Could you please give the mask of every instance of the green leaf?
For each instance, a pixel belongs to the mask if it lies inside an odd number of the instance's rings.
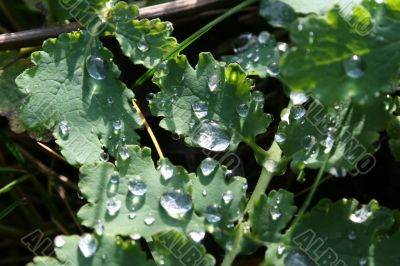
[[[379,4],[374,1],[365,1],[362,6],[355,8],[351,14],[351,20],[341,14],[340,10],[333,10],[323,17],[309,16],[303,21],[299,22],[291,28],[291,39],[297,46],[285,55],[281,62],[281,72],[283,81],[294,91],[310,92],[324,104],[331,106],[342,101],[351,99],[356,104],[366,104],[374,100],[379,94],[393,91],[395,87],[392,81],[398,73],[400,57],[397,52],[399,48],[398,41],[400,37],[400,3],[396,1],[388,1],[384,4]]]
[[[234,63],[236,62],[241,65],[248,75],[257,75],[263,78],[270,76],[277,76],[279,70],[279,66],[278,64],[280,56],[278,48],[274,37],[270,35],[267,31],[263,31],[257,36],[252,35],[244,46],[236,53],[234,55],[224,56],[222,58],[225,62],[230,63]],[[285,45],[283,42],[281,45]]]
[[[389,146],[394,157],[398,162],[400,159],[400,116],[398,116],[398,113],[400,109],[400,97],[396,97],[395,99],[395,103],[396,107],[395,113],[390,119],[386,130],[389,138]]]
[[[252,231],[251,232],[254,238],[264,242],[280,242],[282,239],[282,230],[286,228],[296,212],[297,208],[294,204],[294,195],[287,191],[281,189],[278,191],[271,191],[268,196],[268,197],[264,194],[256,204],[253,212],[251,213],[250,218]]]
[[[197,171],[197,176],[192,176],[192,182],[193,190],[192,194],[195,211],[206,217],[207,221],[213,224],[217,223],[225,228],[225,224],[230,224],[237,220],[241,215],[245,207],[247,183],[246,179],[238,176],[227,178],[227,170],[225,166],[221,166],[218,162],[208,157],[207,159],[203,160]],[[210,222],[214,220],[220,220],[215,222]],[[218,219],[215,219],[217,215]]]
[[[138,137],[134,130],[139,128],[140,120],[130,102],[133,97],[133,93],[127,89],[125,85],[118,80],[120,73],[112,61],[112,56],[110,52],[102,47],[98,39],[91,38],[87,32],[76,32],[69,34],[64,34],[56,39],[47,40],[43,46],[43,51],[32,53],[32,61],[36,66],[27,70],[17,78],[16,82],[23,92],[28,92],[26,100],[22,107],[20,117],[26,129],[38,137],[52,132],[65,158],[72,164],[80,164],[98,161],[104,146],[112,156],[121,150],[124,144],[137,144]]]
[[[177,45],[176,39],[169,36],[173,30],[171,22],[163,22],[158,19],[149,20],[147,19],[133,19],[139,15],[139,11],[136,5],[129,5],[124,2],[120,2],[111,9],[107,20],[109,29],[114,32],[124,54],[128,56],[134,64],[142,64],[148,68],[152,68],[163,60]]]
[[[21,105],[25,96],[25,93],[20,92],[15,82],[16,77],[24,71],[29,65],[28,60],[22,59],[18,61],[19,53],[12,51],[5,51],[0,53],[0,115],[7,116],[10,122],[10,126],[13,131],[20,133],[24,131],[24,130],[18,117],[18,113],[17,111]]]
[[[359,0],[354,0],[350,1],[346,0],[326,0],[322,1],[318,0],[280,0],[278,1],[288,5],[293,8],[296,13],[304,13],[302,14],[314,13],[319,15],[323,15],[336,6],[340,7],[343,13],[346,12],[351,12],[352,8],[358,5],[363,1]]]
[[[317,101],[312,102],[307,109],[300,105],[295,105],[289,109],[283,111],[283,117],[286,116],[280,124],[275,138],[284,153],[285,157],[292,159],[292,167],[297,172],[305,167],[315,169],[320,168],[324,162],[327,156],[330,156],[326,167],[327,171],[337,176],[343,176],[348,171],[355,169],[356,172],[362,173],[367,170],[362,167],[358,169],[358,164],[367,158],[372,158],[372,154],[376,150],[374,145],[379,138],[379,132],[385,129],[390,117],[388,110],[390,104],[390,100],[382,96],[362,107],[353,104],[348,111],[346,104],[334,106],[337,108],[327,108]],[[347,110],[349,113],[346,121],[344,121]],[[335,150],[330,154],[332,149]]]
[[[234,150],[241,141],[254,141],[255,136],[265,132],[272,119],[270,115],[264,114],[263,109],[264,98],[259,92],[251,94],[252,86],[243,70],[236,63],[225,67],[214,59],[210,53],[201,53],[198,65],[195,70],[191,67],[185,56],[179,56],[167,62],[165,66],[158,71],[153,80],[160,88],[161,92],[157,93],[150,105],[153,114],[165,117],[159,124],[164,128],[184,137],[187,144],[215,151]]]
[[[58,258],[44,257],[36,257],[33,262],[28,264],[28,266],[56,266],[60,265],[83,266],[112,265],[125,266],[129,265],[152,266],[156,264],[147,260],[146,253],[141,250],[140,246],[133,241],[128,241],[116,240],[114,236],[107,236],[97,237],[87,234],[80,237],[76,235],[68,236],[58,236],[55,242],[65,242],[61,247],[55,247],[55,252]],[[94,242],[91,243],[96,243],[96,248],[95,253],[88,257],[84,256],[79,246],[80,240],[84,237],[86,237]]]
[[[260,15],[266,18],[269,23],[273,26],[278,27],[289,28],[292,23],[296,20],[297,16],[295,12],[292,7],[285,3],[281,1],[275,0],[262,0],[260,6]]]
[[[85,226],[98,228],[104,225],[104,234],[138,235],[147,238],[160,232],[174,229],[188,233],[194,230],[204,231],[203,221],[193,212],[191,194],[190,175],[181,167],[173,166],[167,159],[160,161],[157,171],[152,160],[149,148],[141,149],[137,146],[127,146],[126,154],[130,158],[118,156],[116,164],[104,163],[85,165],[81,168],[81,178],[79,186],[88,203],[80,209],[78,215]],[[178,201],[177,207],[167,213],[165,208],[161,204],[161,198],[176,191],[181,197],[170,196],[174,199],[183,199]],[[120,205],[114,214],[107,209],[107,204],[112,206]],[[132,193],[129,188],[142,187],[142,196],[137,192]],[[132,186],[136,180],[137,186]],[[185,215],[184,208],[188,209]],[[186,207],[190,204],[190,210]],[[174,209],[178,212],[174,214]]]
[[[171,266],[201,265],[208,266],[215,265],[215,259],[211,254],[206,254],[206,250],[204,246],[197,244],[179,232],[175,231],[170,231],[168,232],[160,233],[152,237],[153,241],[149,243],[154,250],[153,255],[160,265]]]
[[[399,228],[391,211],[385,208],[380,207],[376,201],[372,201],[367,205],[359,205],[356,200],[348,200],[344,199],[333,204],[328,200],[323,200],[300,220],[296,227],[290,229],[286,236],[286,240],[280,244],[279,252],[276,248],[268,249],[266,257],[267,266],[268,262],[278,266],[291,265],[296,261],[301,262],[305,265],[374,265],[378,266],[395,265],[399,264],[400,260],[400,255],[393,251],[399,248],[400,238]],[[311,262],[315,260],[315,264]]]

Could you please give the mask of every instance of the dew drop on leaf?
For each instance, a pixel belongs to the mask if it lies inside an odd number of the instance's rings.
[[[114,102],[113,96],[112,98],[111,96],[107,98],[107,101],[108,105],[112,105]]]
[[[229,204],[233,199],[233,195],[232,191],[228,190],[228,191],[223,192],[222,197],[223,201],[225,204]]]
[[[208,113],[208,107],[206,103],[207,102],[201,101],[197,101],[192,104],[192,108],[196,116],[196,117],[200,119],[206,117]]]
[[[361,57],[357,55],[353,55],[353,56],[345,61],[344,62],[344,69],[348,77],[355,79],[359,78],[364,75],[365,69],[364,63]]]
[[[160,171],[162,176],[164,179],[164,180],[168,180],[172,178],[174,174],[174,168],[172,166],[165,162],[163,162],[160,167]]]
[[[284,265],[297,266],[313,266],[315,265],[313,261],[305,255],[298,252],[291,252],[285,257],[284,261]]]
[[[270,76],[275,77],[276,77],[280,74],[280,70],[279,65],[277,62],[271,62],[267,67],[267,72]]]
[[[207,196],[207,192],[208,191],[204,190],[203,189],[202,194],[205,198]]]
[[[230,142],[230,138],[226,131],[225,131],[216,123],[212,121],[203,121],[199,126],[193,136],[193,139],[196,144],[203,148],[214,151],[225,151],[229,146]]]
[[[59,235],[60,236],[56,236],[54,239],[54,243],[55,247],[60,248],[64,246],[65,242],[65,241],[63,237]]]
[[[201,240],[203,240],[205,236],[205,232],[203,231],[198,232],[194,231],[190,232],[189,231],[189,235],[193,241],[197,243],[201,242]]]
[[[258,104],[263,104],[264,102],[264,96],[262,92],[258,91],[254,91],[252,94],[252,99]]]
[[[290,92],[290,99],[294,105],[300,105],[308,101],[308,97],[305,93],[301,92],[297,92],[294,91]]]
[[[112,124],[115,131],[119,131],[123,126],[123,122],[122,121],[118,119],[119,120],[114,121]]]
[[[142,52],[145,52],[149,50],[149,47],[146,40],[144,35],[142,35],[140,40],[137,44],[137,48]]]
[[[106,208],[109,215],[112,216],[116,215],[116,213],[120,210],[122,202],[118,199],[114,197],[108,200],[107,200],[106,204]]]
[[[290,110],[290,116],[296,120],[300,120],[305,115],[306,111],[303,106],[299,105],[294,105]]]
[[[93,256],[97,249],[97,242],[95,238],[91,235],[89,234],[85,234],[80,237],[79,243],[78,245],[81,252],[84,257],[88,258]]]
[[[60,136],[65,139],[66,138],[69,136],[70,128],[69,123],[65,121],[61,121],[58,126],[59,130]]]
[[[268,43],[267,42],[267,40],[268,42],[271,36],[270,33],[266,31],[263,31],[259,33],[258,38],[258,42],[262,44]]]
[[[272,220],[276,220],[281,217],[281,213],[278,207],[279,206],[274,206],[270,211],[270,213]]]
[[[285,142],[286,138],[286,135],[283,133],[276,133],[274,137],[274,139],[277,143],[281,143]]]
[[[215,92],[217,88],[220,81],[219,77],[216,74],[211,76],[208,82],[208,87],[211,92]]]
[[[316,140],[315,136],[310,135],[306,135],[303,140],[302,142],[302,146],[306,149],[310,149],[316,144]]]
[[[216,161],[214,159],[210,158],[207,158],[203,160],[200,165],[200,168],[203,175],[206,176],[210,175],[215,169],[217,165]]]
[[[142,181],[140,177],[136,177],[129,180],[129,184],[128,188],[129,192],[136,196],[143,196],[147,191],[147,185]]]
[[[220,213],[219,210],[219,206],[216,204],[215,204],[207,207],[205,213],[206,220],[211,223],[215,223],[219,222],[222,218]]]
[[[354,232],[356,231],[351,231],[347,236],[349,240],[355,240],[357,237],[356,233]]]
[[[278,163],[276,161],[269,159],[267,160],[263,163],[263,164],[266,170],[271,173],[275,173],[277,171],[278,167]]]
[[[230,229],[234,228],[234,224],[232,223],[228,223],[227,225],[226,223],[226,228],[229,229]]]
[[[102,220],[99,219],[94,226],[94,232],[98,235],[100,236],[103,235],[105,229],[104,222],[103,224]]]
[[[86,67],[87,71],[91,78],[95,79],[96,80],[105,80],[107,71],[106,64],[102,58],[95,56],[91,56],[87,59],[86,63]]]
[[[364,257],[362,258],[360,258],[359,261],[359,265],[362,266],[367,265],[368,261],[368,259]]]
[[[180,218],[182,217],[188,212],[192,209],[192,202],[190,196],[186,194],[180,190],[176,190],[171,192],[170,192],[163,195],[160,199],[160,204],[169,215],[174,218]]]
[[[139,234],[131,234],[130,237],[132,240],[139,240],[141,237],[141,235]]]
[[[287,52],[289,48],[288,44],[283,42],[279,42],[277,45],[278,50],[282,53],[283,53]]]
[[[255,41],[255,36],[251,33],[243,33],[235,40],[233,44],[235,53],[241,52],[245,50],[251,46]]]
[[[154,224],[155,220],[155,218],[150,216],[146,217],[144,220],[144,222],[146,225],[150,225]]]
[[[126,146],[124,144],[119,150],[118,152],[120,157],[121,157],[122,160],[127,160],[130,156],[129,152]]]
[[[236,109],[236,110],[239,115],[239,116],[244,118],[248,116],[249,111],[249,107],[245,104],[240,104]]]
[[[278,244],[277,251],[278,255],[282,255],[285,250],[285,246],[280,244],[279,246]]]
[[[135,212],[131,212],[130,214],[129,212],[128,218],[132,220],[133,219],[136,217],[136,213]]]
[[[109,154],[105,152],[102,152],[100,155],[100,161],[105,162],[107,162],[109,159]]]
[[[355,211],[355,212],[351,214],[349,218],[352,222],[357,223],[362,223],[366,221],[372,215],[372,211],[370,206],[368,205],[364,205],[359,209]]]

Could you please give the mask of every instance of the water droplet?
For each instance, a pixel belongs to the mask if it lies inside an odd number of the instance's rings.
[[[209,150],[216,151],[225,151],[229,146],[230,142],[230,138],[226,131],[225,131],[216,123],[212,121],[203,121],[200,125],[194,134],[193,137],[194,142],[201,147]]]
[[[65,242],[64,238],[62,237],[64,236],[59,236],[61,235],[57,236],[54,239],[54,243],[55,247],[60,248],[64,246]]]
[[[102,58],[94,56],[90,56],[87,60],[86,63],[86,67],[87,71],[91,78],[92,78],[96,80],[103,80],[106,78],[107,70],[106,64]]]
[[[355,240],[357,237],[356,233],[354,232],[356,231],[351,231],[347,236],[349,240]]]
[[[155,96],[155,94],[154,93],[150,93],[146,95],[146,101],[149,102],[153,101],[153,100]]]
[[[234,52],[236,53],[241,52],[245,50],[255,43],[255,38],[253,34],[251,33],[243,33],[235,40],[233,44],[234,46]]]
[[[61,122],[60,122],[58,126],[59,128],[59,132],[61,137],[65,139],[66,138],[68,137],[70,131],[70,127],[68,123],[69,122],[63,121]]]
[[[245,191],[243,192],[247,191],[248,187],[248,184],[246,183],[245,182],[242,186],[242,191]]]
[[[109,159],[109,154],[105,152],[102,152],[100,155],[100,161],[105,162],[107,162]]]
[[[78,245],[80,250],[84,257],[88,258],[92,256],[93,256],[97,249],[97,242],[95,238],[91,235],[89,234],[85,234],[80,237],[79,243]]]
[[[348,77],[355,79],[359,78],[364,75],[365,67],[363,61],[361,57],[357,55],[353,55],[351,58],[345,61],[344,62],[344,68],[346,73]]]
[[[129,184],[128,188],[129,192],[136,196],[143,196],[147,191],[147,185],[143,182],[139,176],[135,176],[135,177],[129,180]]]
[[[108,105],[112,105],[114,102],[113,96],[112,98],[111,96],[107,98],[107,101]]]
[[[208,82],[208,87],[211,92],[217,91],[216,90],[217,88],[220,81],[220,80],[219,76],[215,74],[211,76]]]
[[[144,222],[146,225],[150,225],[154,224],[155,220],[155,218],[150,216],[148,218],[147,216],[144,220]]]
[[[277,45],[278,50],[282,53],[283,53],[287,52],[289,48],[288,44],[283,42],[279,42]]]
[[[201,242],[201,240],[203,240],[205,236],[205,232],[203,231],[198,232],[194,231],[190,232],[189,231],[189,235],[193,241],[197,243]]]
[[[271,173],[275,173],[277,171],[278,167],[278,163],[276,161],[270,159],[266,160],[263,164],[263,165],[267,171]]]
[[[330,132],[328,132],[325,139],[324,138],[323,144],[325,147],[324,153],[328,153],[332,150],[334,143],[334,138],[332,133]]]
[[[128,218],[130,219],[134,219],[136,217],[136,213],[135,212],[131,212],[130,214],[129,212]]]
[[[225,191],[222,195],[222,198],[225,204],[229,204],[233,199],[233,195],[232,191],[228,190],[229,191]]]
[[[301,23],[300,22],[297,26],[298,31],[302,31],[304,29],[304,25]]]
[[[296,120],[300,120],[306,113],[306,111],[303,106],[299,105],[294,105],[290,110],[290,116],[294,118]]]
[[[203,189],[202,194],[204,197],[207,196],[207,192],[208,191],[204,190]]]
[[[163,162],[161,166],[160,165],[160,170],[161,174],[164,179],[164,180],[168,180],[172,178],[174,174],[174,169],[171,165],[166,162]]]
[[[102,235],[103,235],[105,229],[104,222],[103,224],[102,220],[99,219],[94,226],[94,231],[96,234],[101,236]]]
[[[252,99],[258,104],[263,104],[264,102],[264,94],[260,91],[254,91],[252,94]]]
[[[314,32],[309,32],[308,40],[309,44],[313,44],[314,42]]]
[[[270,76],[275,77],[276,77],[280,74],[280,70],[279,65],[277,62],[274,62],[270,63],[267,67],[267,72]]]
[[[142,35],[140,40],[137,44],[137,48],[142,52],[145,52],[149,50],[149,47],[144,35]]]
[[[127,147],[124,145],[119,149],[119,153],[118,151],[120,157],[121,157],[122,160],[127,160],[130,156],[130,154]]]
[[[210,158],[207,158],[203,160],[200,165],[200,168],[203,175],[206,176],[210,175],[215,169],[217,165],[217,163],[214,159]]]
[[[259,62],[260,57],[257,55],[256,55],[253,60],[255,63]]]
[[[240,117],[246,118],[248,115],[249,111],[249,107],[245,104],[240,104],[236,109],[236,110]]]
[[[316,143],[316,138],[314,136],[310,135],[306,135],[303,140],[302,143],[303,147],[307,149],[311,149]]]
[[[290,93],[290,99],[294,105],[300,105],[307,102],[308,101],[308,97],[305,93],[301,92],[297,92],[293,91],[291,92]]]
[[[271,36],[269,32],[265,31],[263,31],[259,33],[258,38],[258,42],[262,44],[268,43],[266,42],[270,39],[270,35]]]
[[[207,104],[203,101],[197,101],[192,104],[192,108],[197,118],[201,119],[202,118],[206,117],[208,113],[208,108]]]
[[[133,240],[139,240],[141,237],[141,235],[136,233],[137,234],[131,234],[129,237]]]
[[[355,212],[351,214],[349,218],[352,222],[357,223],[362,223],[366,221],[372,214],[372,211],[370,206],[368,205],[364,205],[359,209],[355,211]]]
[[[106,202],[106,208],[110,216],[113,216],[120,210],[122,202],[118,199],[114,197],[110,199]]]
[[[175,190],[175,191],[164,194],[160,199],[160,204],[169,215],[174,218],[180,218],[183,216],[192,209],[192,202],[190,196],[184,193],[180,190]]]
[[[276,220],[281,217],[281,213],[278,207],[279,206],[274,206],[270,211],[270,213],[272,220]]]
[[[285,246],[280,244],[279,246],[278,244],[277,251],[278,255],[282,255],[285,250]]]
[[[277,143],[281,143],[285,142],[286,138],[286,135],[283,133],[276,133],[274,137],[274,139]]]
[[[228,179],[234,176],[234,174],[233,170],[229,169],[227,169],[225,174],[225,178]]]
[[[219,222],[222,218],[220,213],[219,210],[219,206],[216,204],[212,205],[211,205],[206,208],[205,215],[206,220],[211,223],[215,223]]]
[[[293,266],[313,266],[316,264],[310,258],[303,254],[298,252],[291,252],[285,257],[284,261],[284,265]]]
[[[365,257],[361,258],[359,260],[359,265],[362,266],[367,265],[368,261],[369,260]]]
[[[123,126],[123,122],[122,121],[118,119],[119,120],[114,121],[112,124],[115,131],[119,131]]]
[[[230,229],[234,228],[234,224],[232,223],[228,223],[227,225],[226,223],[226,228],[229,229]]]

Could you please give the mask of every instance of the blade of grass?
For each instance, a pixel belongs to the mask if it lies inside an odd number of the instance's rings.
[[[9,214],[15,209],[24,203],[24,199],[19,199],[21,200],[18,200],[13,203],[5,209],[0,212],[0,220],[1,220]]]
[[[32,175],[25,175],[20,178],[13,181],[1,188],[0,189],[0,195],[1,195],[10,191],[19,184],[23,182],[32,177]]]

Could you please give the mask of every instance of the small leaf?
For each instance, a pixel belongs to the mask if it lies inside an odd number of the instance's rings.
[[[27,70],[17,78],[16,82],[23,92],[28,92],[20,114],[21,119],[26,129],[38,137],[52,132],[56,139],[57,144],[61,147],[61,152],[70,164],[75,164],[91,163],[99,160],[104,146],[114,157],[124,144],[137,144],[138,137],[134,130],[139,128],[140,120],[130,102],[134,95],[118,79],[120,72],[112,62],[112,56],[110,52],[102,47],[98,39],[90,37],[87,32],[75,32],[70,34],[63,34],[56,39],[48,39],[43,46],[43,51],[32,53],[32,61],[36,66]]]
[[[193,212],[191,194],[190,175],[181,167],[173,166],[167,159],[159,162],[159,170],[156,170],[148,148],[141,149],[137,146],[127,146],[126,151],[130,157],[124,159],[118,156],[116,164],[104,163],[85,165],[81,168],[81,179],[79,186],[88,203],[80,209],[78,214],[84,225],[93,228],[101,228],[101,233],[110,234],[132,235],[147,238],[157,233],[173,229],[188,233],[192,230],[204,230],[203,221]]]
[[[271,116],[264,113],[262,108],[264,101],[263,96],[260,101],[251,94],[252,85],[238,64],[232,64],[225,68],[208,53],[201,53],[196,70],[191,67],[185,56],[179,56],[167,62],[165,66],[158,71],[153,80],[162,90],[152,99],[151,108],[153,114],[164,117],[160,124],[164,128],[184,137],[187,144],[215,151],[234,150],[241,141],[254,140],[255,136],[264,132],[272,120]]]
[[[171,266],[175,266],[198,265],[210,266],[215,265],[215,258],[211,255],[206,253],[205,247],[194,242],[190,240],[184,235],[179,232],[174,231],[170,231],[157,234],[152,237],[153,241],[149,243],[154,248],[155,259],[160,265]]]
[[[139,12],[137,7],[134,5],[129,5],[124,2],[120,2],[111,9],[107,20],[109,29],[114,32],[121,46],[122,51],[130,58],[133,63],[138,64],[142,64],[148,68],[152,68],[163,60],[177,45],[176,39],[170,36],[173,29],[171,22],[162,22],[158,19],[149,20],[145,19],[138,20],[133,18],[138,16]]]
[[[324,1],[316,0],[280,0],[278,1],[288,5],[293,8],[296,13],[308,14],[309,13],[314,13],[318,15],[323,15],[336,6],[339,6],[343,13],[350,12],[353,7],[361,3],[361,0],[354,0],[350,1],[346,0],[328,0]]]
[[[273,26],[278,27],[289,28],[292,23],[296,20],[297,16],[295,10],[290,6],[282,1],[276,0],[262,0],[260,7],[260,15],[266,18],[269,23]]]
[[[76,235],[68,236],[57,236],[55,242],[55,252],[58,258],[44,257],[36,257],[33,262],[28,264],[28,266],[55,266],[68,265],[81,266],[114,265],[125,266],[129,265],[152,266],[156,264],[147,260],[146,255],[136,243],[132,241],[127,241],[117,240],[112,236],[106,236],[98,237],[87,234],[80,237]],[[84,236],[89,241],[83,241]]]

